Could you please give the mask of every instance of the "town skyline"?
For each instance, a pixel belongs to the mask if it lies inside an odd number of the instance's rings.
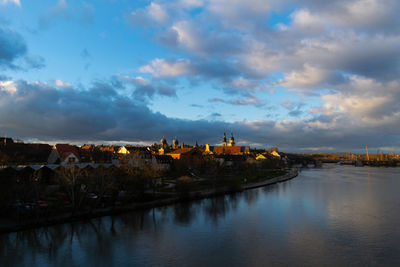
[[[263,1],[192,0],[156,1],[83,1],[70,0],[48,1],[0,0],[0,135],[31,142],[85,144],[137,144],[150,145],[164,136],[171,140],[176,137],[185,142],[219,144],[221,132],[233,130],[241,145],[266,148],[275,146],[284,151],[295,152],[363,152],[366,144],[373,151],[400,152],[400,79],[399,22],[397,18],[400,4],[395,0],[319,1],[277,0]]]

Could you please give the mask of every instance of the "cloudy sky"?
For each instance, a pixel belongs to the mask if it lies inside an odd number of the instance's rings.
[[[382,149],[386,152],[400,152],[400,11],[400,0],[210,0],[86,0],[0,0],[0,134],[30,141],[90,143],[128,142],[151,143],[164,136],[170,141],[174,136],[186,143],[219,143],[224,131],[233,131],[239,144],[261,147],[277,146],[284,151],[348,151],[361,152],[366,145],[373,150]]]

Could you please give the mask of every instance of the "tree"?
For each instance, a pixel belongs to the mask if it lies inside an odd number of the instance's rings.
[[[91,171],[94,173],[93,181],[94,179],[94,189],[98,196],[97,200],[97,204],[101,203],[103,201],[104,197],[107,193],[113,193],[116,184],[115,173],[113,173],[113,169],[106,169],[102,167],[100,167]]]
[[[88,176],[87,171],[83,170],[76,166],[72,165],[73,166],[62,167],[56,171],[57,175],[60,185],[64,186],[72,205],[73,215],[82,205],[87,193],[87,186],[84,182],[85,178]]]

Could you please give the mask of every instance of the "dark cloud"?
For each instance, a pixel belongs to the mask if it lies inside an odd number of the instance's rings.
[[[25,55],[27,50],[25,42],[21,35],[14,31],[10,29],[0,27],[0,67],[15,68],[14,61],[19,58]]]
[[[133,90],[132,96],[137,100],[144,102],[148,102],[148,100],[153,99],[155,95],[167,97],[177,97],[176,93],[176,89],[167,84],[154,81],[150,81],[141,77],[137,77],[133,78],[125,76],[124,77],[114,76],[112,80],[113,85],[121,88],[125,88],[127,84],[131,87],[128,87]]]
[[[13,84],[17,89],[16,93],[0,89],[0,127],[10,135],[25,138],[35,137],[41,140],[70,140],[83,141],[87,140],[98,141],[113,141],[117,140],[140,141],[144,140],[149,141],[158,140],[162,135],[169,136],[181,136],[186,142],[190,142],[193,136],[200,140],[206,140],[213,136],[208,132],[209,122],[205,121],[188,121],[177,119],[171,119],[159,113],[154,113],[142,103],[118,93],[110,84],[97,82],[88,90],[67,89],[63,90],[57,89],[47,84],[39,83],[30,83],[23,81],[18,81]],[[224,123],[220,125],[214,125],[213,128],[222,130]],[[17,99],[22,97],[21,101]]]
[[[400,146],[398,134],[400,130],[400,117],[385,123],[379,122],[380,128],[373,124],[365,124],[356,117],[352,120],[344,114],[321,115],[310,119],[295,120],[278,122],[269,120],[229,123],[211,120],[189,120],[170,118],[157,112],[152,111],[140,101],[121,93],[108,82],[95,82],[90,89],[57,88],[45,83],[30,83],[23,81],[1,81],[0,86],[0,126],[1,130],[11,136],[21,138],[36,138],[43,141],[57,140],[83,142],[94,141],[98,142],[111,141],[146,141],[151,142],[157,140],[162,136],[169,138],[176,136],[186,143],[194,143],[195,139],[202,143],[208,142],[212,144],[219,143],[224,129],[232,129],[238,142],[261,146],[271,146],[275,145],[286,151],[301,151],[305,149],[330,146],[335,150],[352,149],[361,149],[367,144],[371,147],[379,147]],[[220,114],[215,112],[212,117],[218,118]],[[374,139],[369,138],[374,135]]]
[[[304,109],[303,111],[303,106],[304,108],[306,104],[302,102],[297,102],[283,101],[282,100],[281,105],[288,110],[288,115],[292,117],[299,117],[305,113]]]
[[[137,85],[134,91],[133,95],[137,100],[146,101],[147,99],[151,99],[155,96],[153,95],[158,95],[170,97],[176,97],[176,90],[173,88],[167,85],[161,85],[150,84],[146,85]]]

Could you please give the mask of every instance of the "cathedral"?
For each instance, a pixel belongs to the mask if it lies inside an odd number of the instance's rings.
[[[250,148],[247,146],[236,146],[232,131],[229,140],[229,144],[227,141],[226,134],[224,131],[224,135],[222,141],[222,146],[215,146],[213,147],[206,144],[206,152],[210,153],[219,154],[228,154],[239,155],[246,154],[250,152]]]
[[[233,134],[231,131],[231,136],[229,140],[229,144],[228,146],[235,146],[235,142],[234,139]],[[226,134],[224,131],[223,141],[222,142],[222,146],[225,147],[227,146]]]

